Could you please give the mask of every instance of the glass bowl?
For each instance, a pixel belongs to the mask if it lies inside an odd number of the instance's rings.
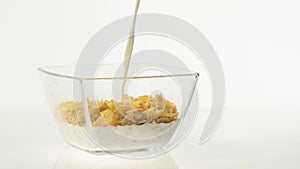
[[[178,131],[185,116],[195,89],[199,74],[185,69],[161,65],[141,64],[131,64],[130,67],[148,68],[138,72],[129,72],[127,77],[122,76],[117,72],[123,67],[118,64],[96,65],[62,66],[44,67],[39,69],[41,79],[51,111],[54,115],[57,126],[67,143],[82,150],[94,153],[109,152],[115,153],[120,152],[150,151],[170,147],[176,143],[170,141]],[[126,95],[121,94],[123,83],[125,86]]]

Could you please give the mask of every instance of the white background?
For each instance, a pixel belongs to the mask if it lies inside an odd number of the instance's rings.
[[[227,102],[223,121],[216,135],[206,147],[212,146],[207,152],[218,152],[214,147],[221,149],[223,154],[230,153],[225,147],[229,145],[243,147],[233,152],[239,153],[232,156],[231,162],[226,162],[226,157],[217,160],[225,166],[229,164],[249,167],[251,164],[239,159],[245,155],[248,159],[262,156],[258,163],[261,166],[275,163],[276,168],[291,162],[296,169],[300,167],[294,154],[299,152],[300,148],[299,122],[300,116],[299,98],[300,94],[299,66],[300,44],[299,1],[293,0],[226,0],[210,0],[205,1],[187,0],[183,1],[175,0],[142,0],[140,12],[145,13],[150,12],[174,15],[191,23],[199,29],[211,42],[218,54],[224,69],[227,87]],[[0,0],[0,68],[1,86],[0,90],[1,128],[0,164],[10,168],[25,166],[29,168],[38,164],[51,165],[64,144],[56,128],[46,102],[37,73],[37,67],[51,65],[68,65],[75,64],[82,48],[92,35],[104,26],[117,19],[132,14],[134,4],[134,0],[25,0]],[[209,94],[210,86],[205,76],[199,81],[204,84],[201,89],[205,96]],[[274,155],[265,155],[266,151],[281,154],[287,153],[281,157],[289,157],[281,163],[278,159],[285,159]],[[37,155],[50,153],[50,149],[53,157],[52,161]],[[202,98],[203,108],[209,105],[209,99]],[[263,161],[269,156],[275,157],[269,161]],[[191,67],[200,65],[190,61]],[[212,153],[210,161],[217,157]],[[34,157],[42,162],[33,161]],[[30,152],[34,154],[25,156]]]

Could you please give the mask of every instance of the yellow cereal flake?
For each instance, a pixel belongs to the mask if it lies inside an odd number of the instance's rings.
[[[129,101],[125,102],[116,102],[113,100],[105,100],[87,101],[90,117],[93,127],[101,127],[109,125],[114,126],[141,125],[146,123],[150,123],[154,122],[159,123],[169,123],[178,119],[178,114],[177,109],[175,104],[163,98],[162,95],[157,95],[154,97],[145,95],[135,98],[129,96]],[[79,126],[84,126],[85,122],[83,104],[79,102],[75,102],[69,101],[60,104],[58,108],[64,122],[74,125]]]
[[[142,102],[148,102],[149,98],[149,96],[145,95],[143,96],[141,96],[136,99],[137,101]]]

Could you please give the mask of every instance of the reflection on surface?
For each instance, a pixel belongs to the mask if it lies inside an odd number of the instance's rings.
[[[124,159],[111,155],[95,155],[84,152],[69,146],[65,148],[65,149],[54,165],[53,169],[81,169],[85,168],[92,169],[178,169],[175,163],[172,158],[169,154],[165,154],[154,158],[137,160]]]

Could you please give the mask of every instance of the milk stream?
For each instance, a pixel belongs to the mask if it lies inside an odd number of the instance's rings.
[[[124,64],[123,62],[124,70],[124,79],[122,83],[122,92],[121,90],[122,101],[125,101],[127,96],[125,92],[125,87],[127,79],[126,79],[128,75],[128,71],[130,63],[132,53],[134,45],[135,35],[135,28],[138,11],[140,4],[140,0],[137,0],[136,3],[135,8],[134,17],[130,33],[127,43],[124,59]]]

